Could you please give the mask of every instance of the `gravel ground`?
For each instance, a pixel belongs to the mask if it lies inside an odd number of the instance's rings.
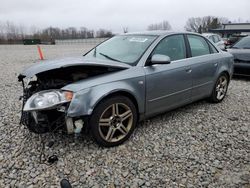
[[[32,64],[38,57],[36,46],[15,46],[0,46],[0,85],[2,89],[0,96],[0,174],[0,187],[59,187],[59,181],[63,178],[68,178],[74,187],[206,187],[250,187],[250,79],[239,78],[231,81],[227,97],[221,104],[210,104],[205,101],[201,101],[155,117],[140,124],[130,139],[121,146],[108,149],[99,147],[86,135],[82,137],[67,136],[58,133],[54,135],[47,134],[40,137],[27,131],[24,127],[19,125],[21,103],[18,99],[22,90],[21,85],[17,81],[17,75],[24,68]],[[58,46],[41,46],[45,54],[45,58],[50,59],[63,56],[80,55],[89,48],[79,45],[60,45]],[[54,153],[60,158],[58,162],[51,165],[46,164],[46,158]],[[52,148],[45,147],[42,151],[42,140],[46,146],[51,139],[56,141]]]

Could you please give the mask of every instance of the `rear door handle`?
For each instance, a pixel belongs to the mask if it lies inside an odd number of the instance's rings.
[[[214,63],[214,66],[217,67],[218,65],[218,63]]]
[[[188,73],[191,73],[193,71],[191,70],[193,69],[190,68],[186,69],[187,74]]]

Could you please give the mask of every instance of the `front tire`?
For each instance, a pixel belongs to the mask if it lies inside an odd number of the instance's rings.
[[[99,103],[97,107],[94,110],[90,119],[91,132],[93,137],[100,146],[111,147],[119,145],[128,139],[134,130],[137,122],[137,112],[135,106],[130,99],[124,96],[113,96],[115,97],[105,99]]]
[[[216,82],[212,93],[210,97],[209,98],[210,102],[217,103],[221,102],[225,97],[227,92],[229,81],[229,80],[228,76],[224,73],[222,73],[219,77]]]

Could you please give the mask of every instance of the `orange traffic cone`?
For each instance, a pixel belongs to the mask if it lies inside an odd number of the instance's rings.
[[[39,45],[37,45],[38,51],[40,58],[40,60],[44,60],[43,54],[41,49]]]

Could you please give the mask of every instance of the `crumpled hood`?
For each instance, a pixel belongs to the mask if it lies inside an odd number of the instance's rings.
[[[96,59],[96,58],[76,57],[73,58],[71,57],[67,58],[51,60],[47,60],[38,62],[34,65],[26,69],[20,74],[22,78],[23,77],[27,77],[30,78],[39,73],[45,72],[50,70],[57,69],[74,66],[97,66],[106,67],[117,68],[126,69],[131,67],[130,65],[113,61]]]
[[[235,60],[244,61],[249,61],[250,63],[250,49],[228,49],[227,51],[233,55]]]

